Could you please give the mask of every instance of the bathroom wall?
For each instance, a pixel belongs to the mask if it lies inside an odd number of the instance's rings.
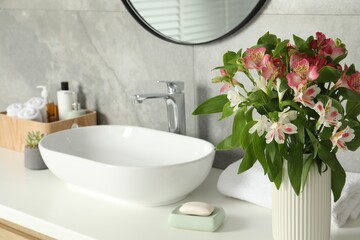
[[[207,116],[195,117],[191,115],[192,110],[202,101],[217,94],[220,86],[210,84],[210,79],[218,73],[210,71],[216,66],[221,65],[222,54],[226,51],[252,46],[263,33],[269,31],[283,38],[290,38],[293,33],[304,38],[320,30],[330,37],[339,37],[346,43],[349,53],[346,63],[355,63],[360,69],[360,46],[359,41],[360,23],[360,7],[355,0],[306,0],[300,1],[272,0],[268,1],[261,12],[243,29],[227,39],[209,44],[192,47],[172,44],[155,37],[142,28],[127,12],[120,0],[0,0],[0,110],[4,110],[9,103],[23,101],[40,93],[35,87],[40,84],[47,84],[54,99],[61,81],[69,81],[72,89],[79,91],[81,102],[85,108],[98,110],[99,124],[124,124],[144,126],[163,130],[167,130],[167,118],[165,104],[162,100],[147,101],[142,104],[135,103],[132,94],[144,92],[166,92],[165,86],[154,82],[158,80],[169,81],[185,81],[188,134],[206,139],[214,143],[229,135],[231,119],[218,123],[219,116]],[[242,155],[240,151],[218,153],[215,165],[222,168]]]

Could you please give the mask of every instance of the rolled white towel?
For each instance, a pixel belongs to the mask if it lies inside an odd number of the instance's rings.
[[[339,226],[344,225],[349,218],[354,220],[358,218],[360,214],[360,173],[346,172],[346,182],[344,187],[340,198],[337,202],[333,203],[332,215],[335,223]]]
[[[272,184],[264,173],[261,165],[257,161],[252,168],[245,172],[240,174],[237,174],[240,161],[237,161],[228,166],[221,174],[218,181],[217,186],[219,191],[223,194],[230,197],[236,198],[247,201],[266,208],[271,208],[272,200]]]
[[[39,110],[35,108],[29,107],[25,107],[18,112],[17,117],[23,119],[31,120],[35,121],[42,122],[42,118]]]
[[[241,174],[237,174],[240,161],[237,161],[228,166],[220,175],[217,186],[219,191],[224,195],[246,201],[268,208],[272,208],[272,193],[273,183],[270,182],[268,178],[264,173],[260,164],[257,161],[252,168]],[[339,227],[343,226],[348,219],[357,219],[360,215],[360,173],[355,173],[347,172],[346,182],[341,196],[337,202],[332,204],[332,222]]]
[[[360,149],[359,149],[355,151],[338,151],[337,154],[339,161],[343,167],[346,172],[355,172],[360,173]]]
[[[16,117],[19,111],[24,108],[24,104],[20,103],[15,103],[10,105],[6,108],[7,116],[13,117]]]
[[[30,99],[25,103],[26,108],[27,107],[29,107],[34,108],[39,110],[42,118],[42,121],[45,122],[47,121],[46,104],[45,100],[42,98],[38,97],[34,97]]]

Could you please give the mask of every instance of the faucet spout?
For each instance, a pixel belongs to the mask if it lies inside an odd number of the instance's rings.
[[[136,102],[140,103],[144,103],[142,102],[148,99],[153,99],[160,98],[167,99],[169,95],[167,94],[136,94],[135,96],[134,94]]]
[[[183,89],[181,91],[170,89],[168,87],[168,93],[166,94],[161,93],[149,94],[136,94],[135,97],[136,102],[142,103],[146,100],[151,99],[164,99],[167,107],[168,123],[169,132],[171,132],[186,135],[185,112],[185,106]],[[176,82],[167,82],[168,85],[175,86],[178,88],[180,87],[176,85]],[[179,83],[182,88],[184,83]]]

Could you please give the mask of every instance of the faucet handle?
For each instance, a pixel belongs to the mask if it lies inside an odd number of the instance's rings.
[[[184,90],[184,82],[180,81],[156,81],[159,83],[166,83],[167,85],[168,93],[171,94],[178,93],[182,93]]]

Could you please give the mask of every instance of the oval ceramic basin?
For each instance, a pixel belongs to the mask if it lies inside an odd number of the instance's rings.
[[[202,183],[210,171],[213,161],[215,152],[212,143],[199,139],[151,129],[130,126],[110,125],[94,126],[71,129],[51,134],[43,138],[39,145],[42,157],[48,167],[57,177],[70,184],[114,197],[119,200],[141,205],[154,206],[169,204],[181,200]]]

